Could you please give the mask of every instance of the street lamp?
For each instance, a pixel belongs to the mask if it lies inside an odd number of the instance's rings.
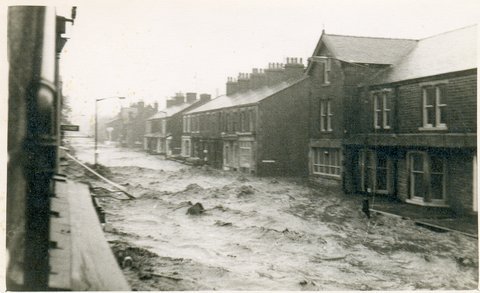
[[[100,101],[108,99],[115,99],[113,98],[120,99],[125,99],[125,97],[109,97],[105,98],[100,98],[95,100],[95,140],[94,159],[94,165],[96,168],[98,159],[97,140],[98,126],[98,122],[97,103]]]

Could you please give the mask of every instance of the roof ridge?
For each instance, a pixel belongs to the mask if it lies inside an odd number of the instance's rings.
[[[416,39],[400,38],[382,37],[378,37],[362,36],[346,35],[336,34],[332,34],[326,33],[323,35],[330,36],[348,37],[355,38],[360,38],[377,39],[383,39],[398,40],[415,41],[419,41]]]
[[[421,41],[427,39],[436,37],[442,35],[452,33],[456,31],[459,31],[468,28],[472,27],[476,27],[478,25],[476,24],[473,24],[469,25],[457,28],[442,32],[419,39],[419,41]]]

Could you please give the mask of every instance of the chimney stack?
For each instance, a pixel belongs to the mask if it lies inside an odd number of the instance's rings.
[[[275,84],[279,83],[285,80],[285,74],[284,65],[280,63],[268,63],[268,68],[264,70],[265,72],[267,86],[271,86]]]
[[[287,57],[286,59],[287,63],[285,65],[285,76],[287,80],[290,79],[297,79],[301,77],[303,75],[304,71],[304,67],[302,58],[291,57]]]
[[[184,103],[185,103],[185,95],[184,97],[183,93],[179,92],[180,93],[176,93],[175,100],[176,102],[175,103],[176,105],[180,105]]]
[[[176,94],[174,97],[168,98],[166,102],[167,108],[183,104],[184,102],[185,104],[185,96],[182,94],[184,93],[178,92],[180,93],[176,93]]]
[[[250,78],[248,73],[239,73],[238,78],[238,92],[245,92],[249,90],[250,88]]]
[[[187,103],[191,103],[195,102],[197,98],[197,94],[196,93],[188,92],[190,93],[186,93],[186,101]]]
[[[168,98],[166,101],[166,107],[168,108],[172,107],[176,105],[176,100],[172,98]]]
[[[238,92],[238,82],[232,77],[228,77],[226,85],[226,95],[229,96],[233,95]]]
[[[209,94],[200,94],[200,101],[203,102],[210,101],[211,99],[211,95]]]
[[[260,88],[266,85],[266,77],[264,72],[263,69],[254,68],[253,67],[252,72],[250,75],[250,89],[255,89]]]
[[[154,107],[155,113],[158,112],[158,107],[159,105],[157,101],[154,102]]]

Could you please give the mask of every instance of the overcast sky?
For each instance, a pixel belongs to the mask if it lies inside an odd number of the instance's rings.
[[[301,57],[305,59],[311,55],[324,27],[326,33],[399,38],[421,38],[469,25],[478,22],[480,7],[477,0],[408,0],[398,1],[374,0],[340,1],[304,0],[248,1],[210,0],[204,1],[177,0],[173,1],[104,1],[100,4],[93,2],[82,2],[78,5],[76,22],[69,33],[70,38],[63,52],[61,70],[64,82],[64,93],[71,97],[74,112],[89,116],[93,111],[95,97],[125,96],[124,105],[142,98],[147,103],[158,101],[162,107],[167,96],[171,96],[178,92],[208,93],[213,95],[225,93],[225,83],[228,76],[237,76],[239,72],[250,72],[253,67],[265,68],[269,62],[285,62],[285,57]],[[99,107],[102,113],[116,111],[120,101],[104,101]]]

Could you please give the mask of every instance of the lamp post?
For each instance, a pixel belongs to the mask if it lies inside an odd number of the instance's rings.
[[[100,98],[95,100],[95,138],[94,157],[94,166],[97,166],[98,158],[97,142],[98,136],[98,120],[97,103],[100,101],[108,99],[115,99],[113,98],[121,99],[125,99],[125,97],[108,97],[106,98]]]

